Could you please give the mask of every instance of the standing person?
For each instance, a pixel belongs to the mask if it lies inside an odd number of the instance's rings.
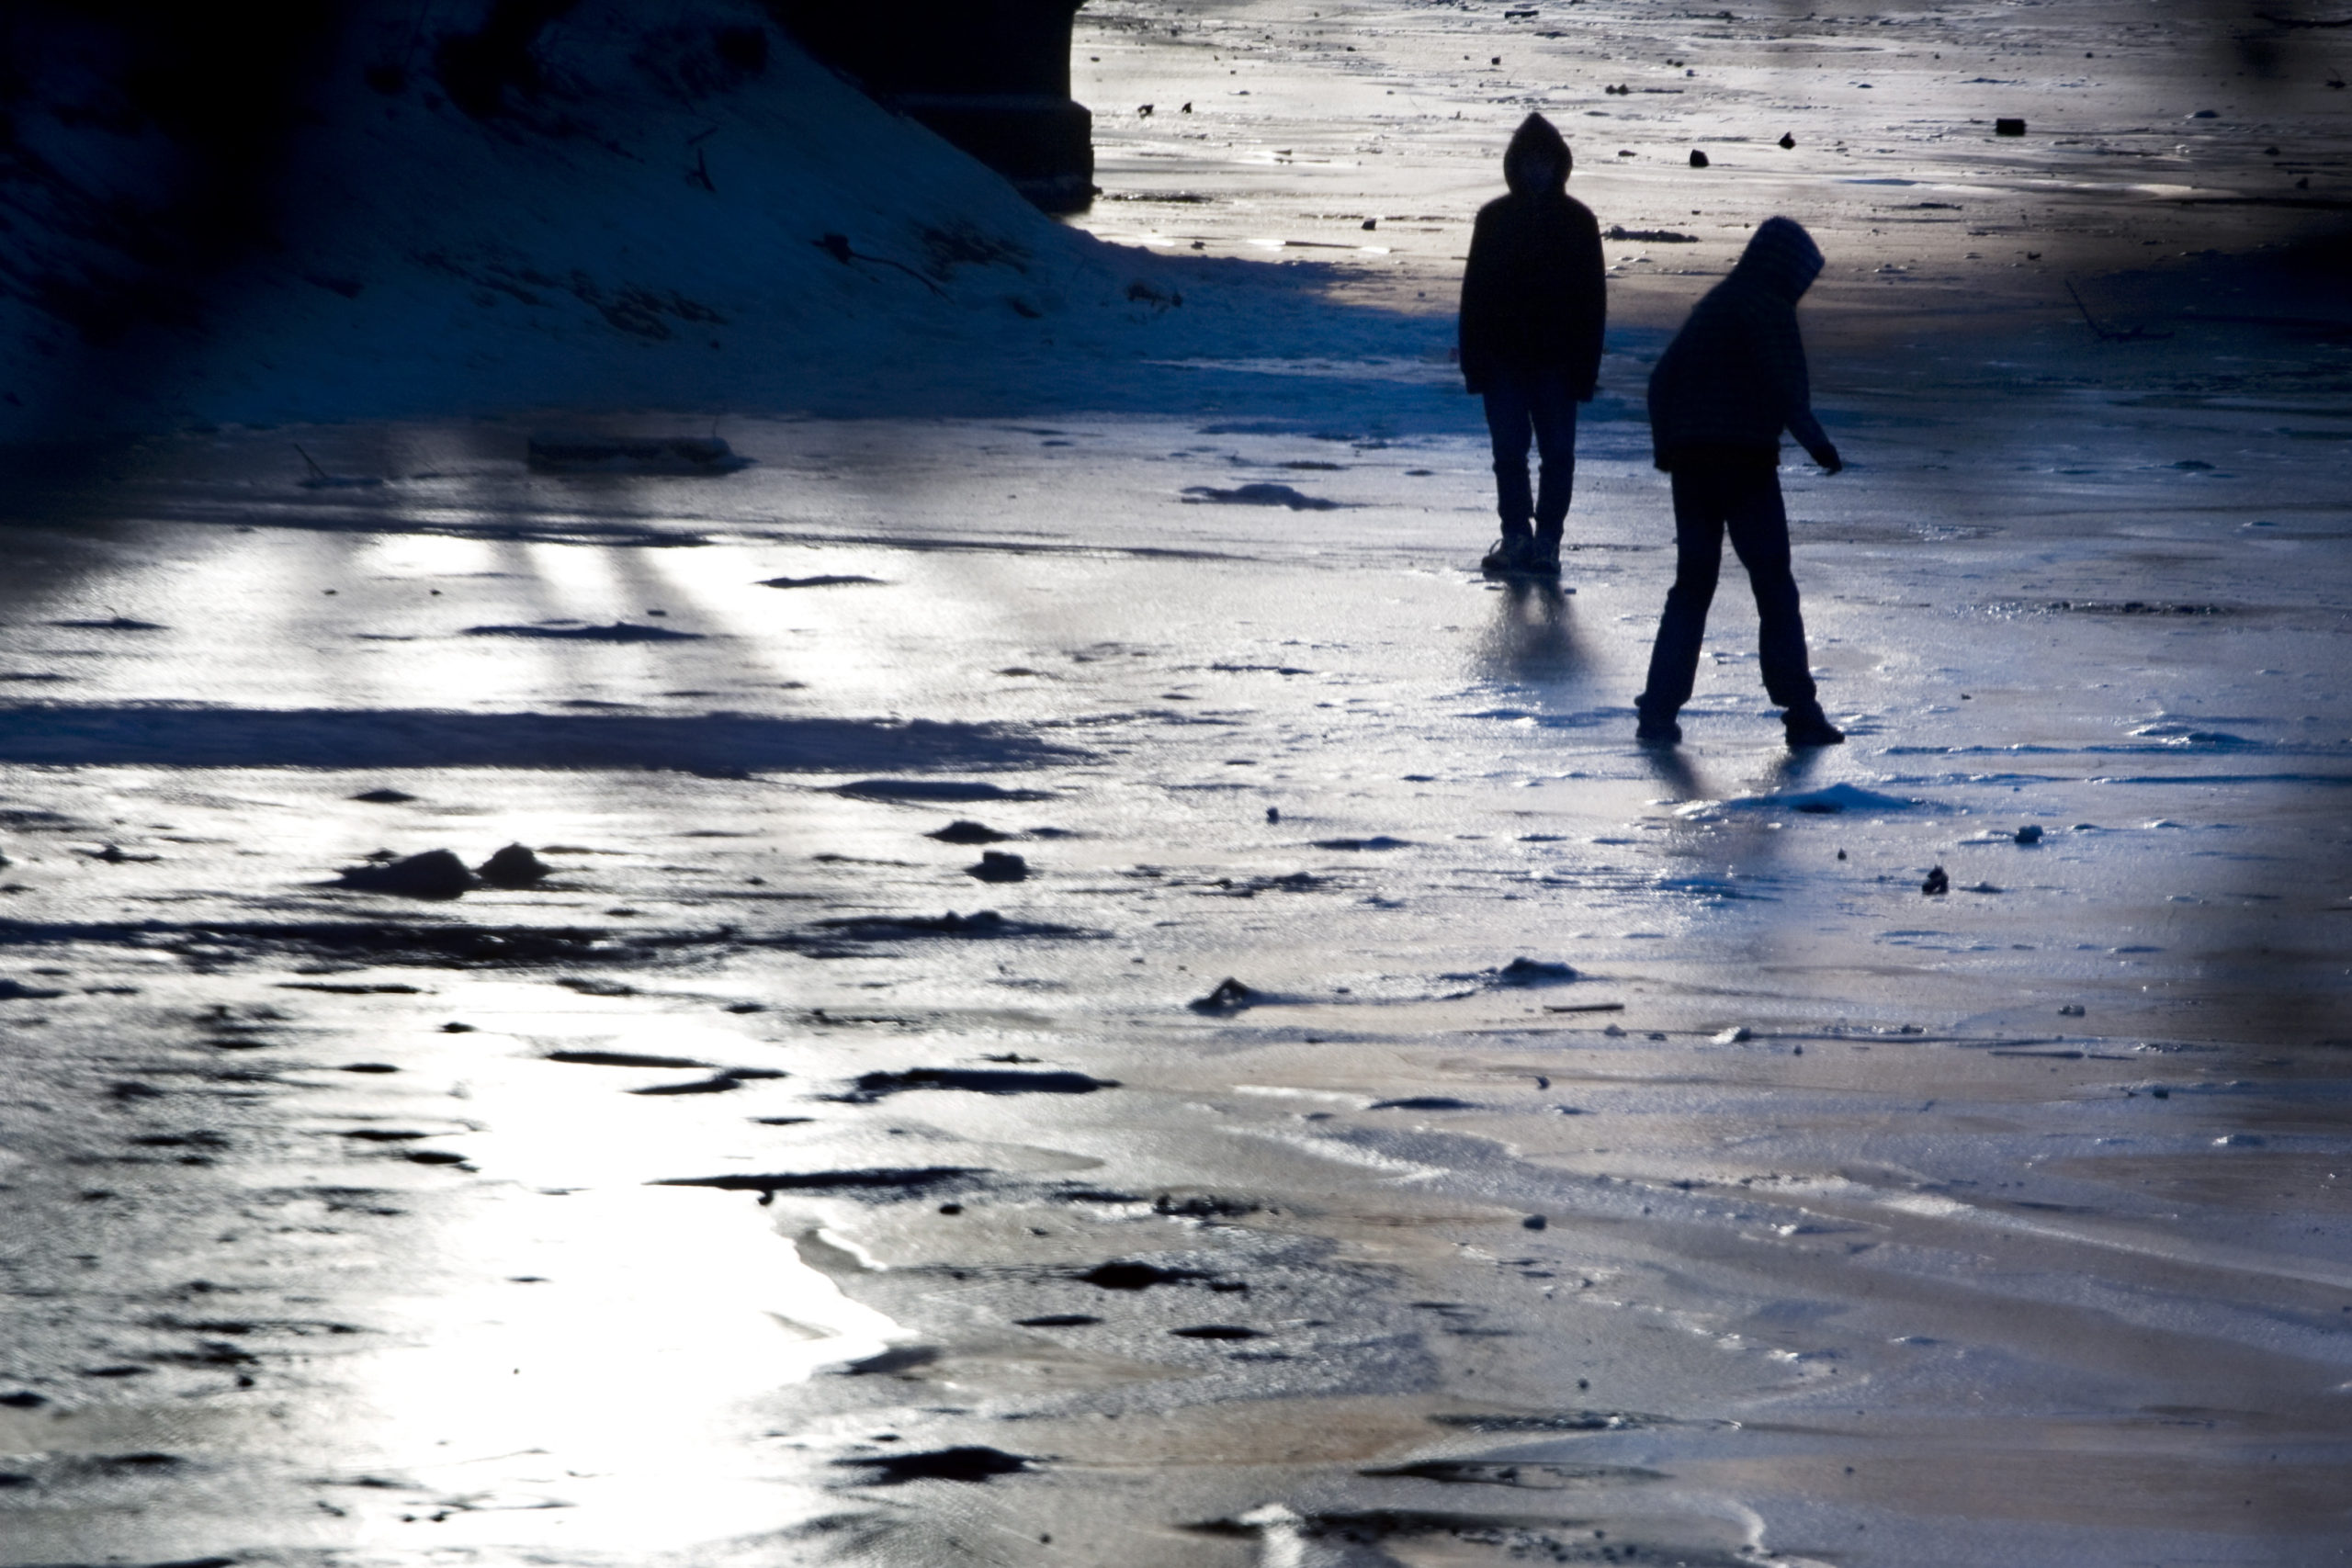
[[[1781,430],[1792,433],[1827,474],[1841,470],[1840,457],[1810,409],[1809,379],[1794,308],[1825,265],[1823,256],[1803,226],[1777,215],[1760,225],[1730,276],[1702,298],[1658,361],[1647,387],[1656,466],[1670,474],[1678,551],[1676,578],[1666,603],[1638,707],[1638,739],[1674,743],[1682,737],[1675,716],[1692,694],[1707,613],[1715,589],[1725,532],[1748,575],[1759,615],[1761,675],[1769,695],[1781,707],[1790,747],[1830,746],[1846,739],[1823,713],[1812,677],[1777,470]]]
[[[1517,129],[1503,157],[1509,194],[1487,203],[1477,215],[1463,283],[1459,323],[1459,359],[1468,391],[1482,395],[1491,435],[1502,536],[1482,563],[1487,571],[1558,574],[1560,544],[1574,477],[1577,404],[1594,397],[1605,321],[1605,269],[1598,227],[1591,211],[1565,193],[1573,158],[1560,132],[1540,114],[1531,114]],[[1531,432],[1540,456],[1540,487],[1532,493],[1528,468]]]

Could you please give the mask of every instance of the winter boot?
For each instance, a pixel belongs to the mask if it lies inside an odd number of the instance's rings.
[[[1656,710],[1645,696],[1636,699],[1637,723],[1636,739],[1639,743],[1653,745],[1673,745],[1681,742],[1682,733],[1673,715]]]
[[[1845,733],[1829,721],[1816,702],[1786,710],[1782,716],[1788,746],[1794,750],[1839,744],[1846,740]]]
[[[1489,575],[1504,575],[1531,570],[1534,554],[1534,542],[1531,535],[1522,529],[1507,530],[1482,559],[1481,570]]]

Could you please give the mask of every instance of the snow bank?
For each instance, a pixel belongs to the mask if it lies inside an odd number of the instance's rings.
[[[361,2],[308,50],[295,130],[275,159],[254,246],[210,261],[188,253],[179,231],[138,222],[162,208],[181,154],[154,118],[119,101],[120,62],[64,25],[48,36],[28,92],[14,105],[8,224],[0,231],[0,441],[88,436],[125,429],[560,409],[830,409],[911,382],[984,393],[1028,355],[1126,341],[1184,308],[1163,266],[1047,220],[994,174],[911,121],[884,110],[790,43],[756,5],[728,0],[584,1],[545,28],[531,47],[537,84],[480,117],[450,103],[413,6]],[[430,25],[445,39],[482,20],[482,5],[435,10]]]

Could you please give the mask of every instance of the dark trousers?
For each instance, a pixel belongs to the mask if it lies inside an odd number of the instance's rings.
[[[1802,712],[1816,704],[1816,689],[1809,670],[1799,594],[1792,571],[1787,521],[1774,466],[1760,459],[1752,463],[1680,466],[1671,474],[1678,554],[1676,579],[1667,599],[1639,706],[1645,717],[1668,720],[1691,697],[1707,615],[1716,586],[1725,533],[1748,575],[1759,615],[1761,674],[1768,694],[1779,706]]]
[[[1577,400],[1566,371],[1543,369],[1497,370],[1484,392],[1485,411],[1490,433],[1498,487],[1498,506],[1505,537],[1527,535],[1532,515],[1537,535],[1555,544],[1562,534],[1573,488]],[[1528,465],[1532,434],[1540,459],[1540,485],[1532,491]]]

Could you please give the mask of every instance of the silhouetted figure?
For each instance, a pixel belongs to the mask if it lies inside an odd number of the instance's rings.
[[[1464,279],[1459,321],[1460,362],[1468,391],[1482,395],[1492,440],[1502,537],[1484,564],[1488,570],[1558,572],[1560,543],[1573,484],[1577,403],[1595,394],[1605,319],[1605,268],[1598,228],[1591,212],[1564,191],[1573,160],[1560,133],[1539,114],[1529,115],[1505,151],[1504,168],[1510,194],[1487,203],[1477,215]],[[1528,470],[1531,433],[1540,456],[1540,487],[1532,492]]]
[[[1648,402],[1657,467],[1670,472],[1679,558],[1637,708],[1641,740],[1668,742],[1681,739],[1676,715],[1691,694],[1725,532],[1748,574],[1759,613],[1761,674],[1770,700],[1781,706],[1789,745],[1838,744],[1845,736],[1823,715],[1810,671],[1797,587],[1792,575],[1786,516],[1777,477],[1780,434],[1787,429],[1828,474],[1840,471],[1841,458],[1810,410],[1809,379],[1794,308],[1824,266],[1823,256],[1802,225],[1776,216],[1762,223],[1730,276],[1703,297],[1659,360],[1649,381]]]

